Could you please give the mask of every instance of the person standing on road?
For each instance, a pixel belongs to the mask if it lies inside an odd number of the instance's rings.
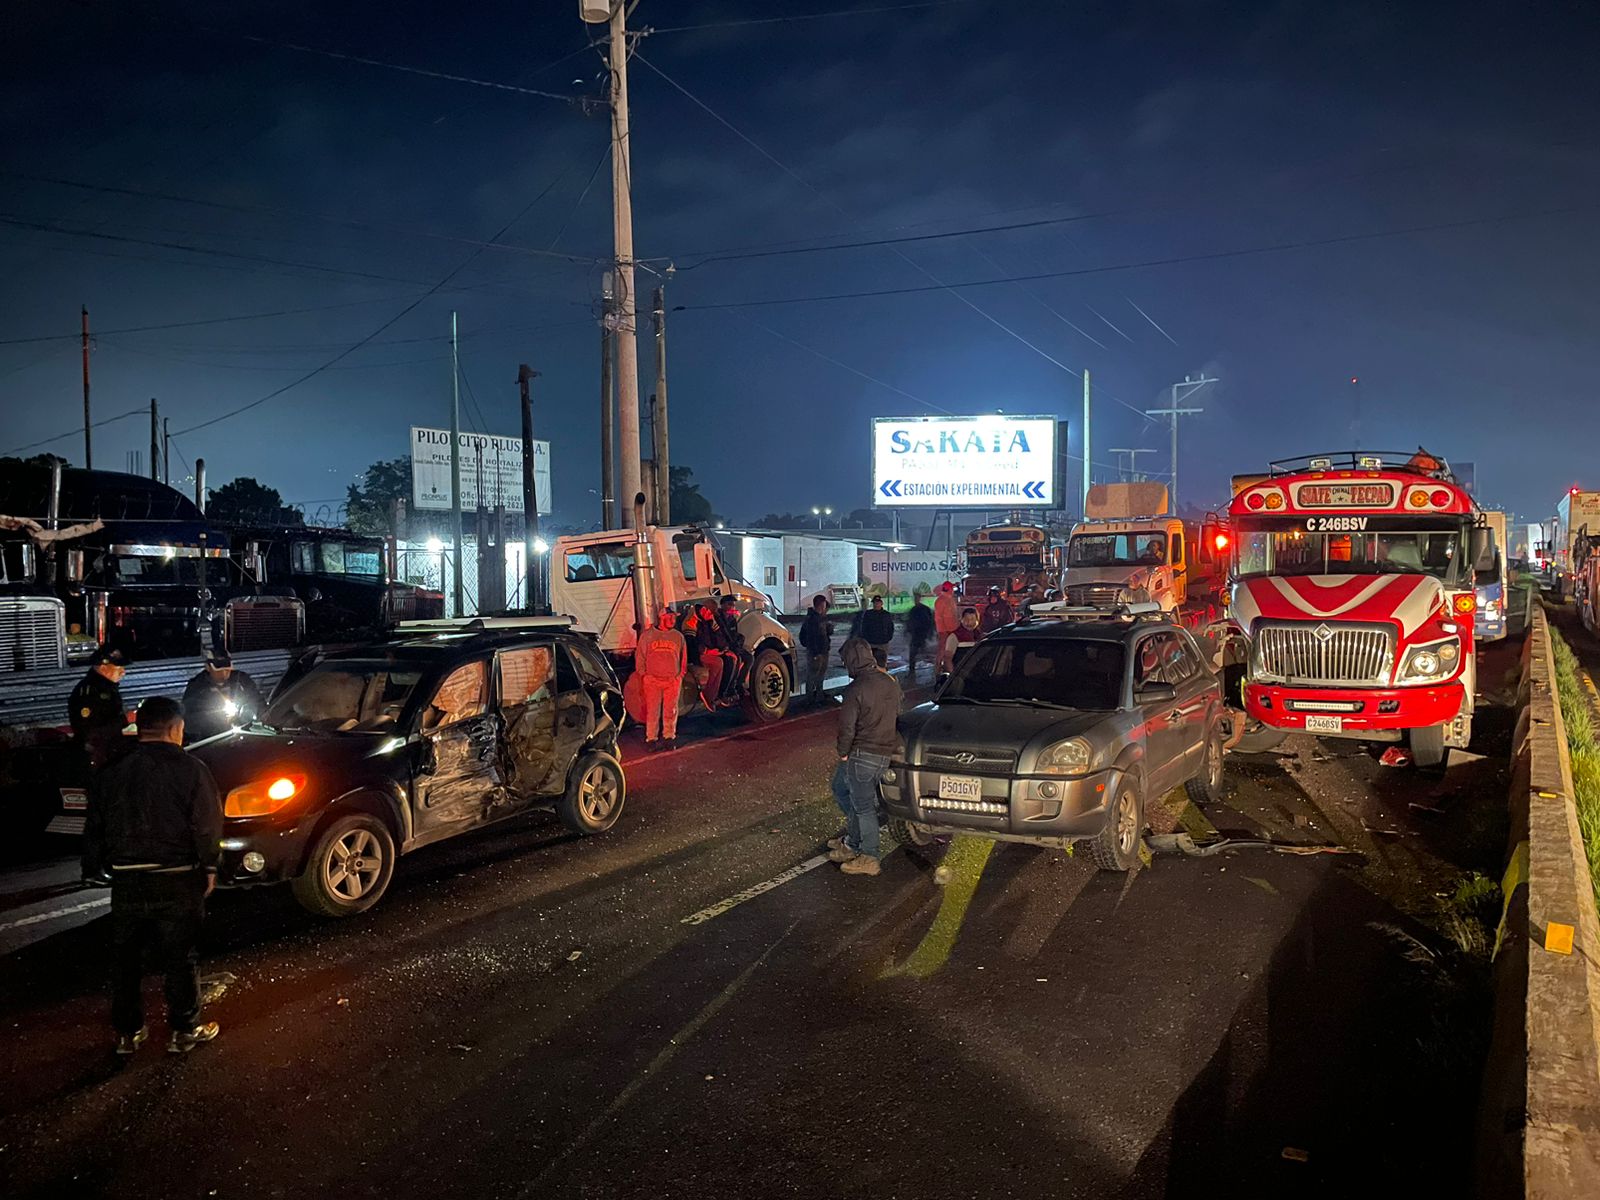
[[[1013,623],[1016,619],[1015,609],[997,587],[990,587],[988,602],[982,614],[981,627],[983,633],[988,634]]]
[[[230,656],[224,651],[211,651],[203,670],[191,679],[185,689],[183,700],[186,737],[189,742],[198,742],[225,731],[237,723],[244,723],[259,715],[265,705],[257,686],[248,674],[234,667]]]
[[[960,615],[953,582],[946,581],[940,586],[933,610],[938,649],[936,670],[941,673],[950,670],[950,656],[947,647],[948,640],[960,625]]]
[[[831,783],[832,793],[848,824],[841,835],[829,841],[829,859],[839,863],[842,873],[872,875],[879,874],[879,779],[899,746],[897,722],[903,699],[900,686],[878,663],[870,645],[863,639],[851,638],[841,647],[841,658],[853,681],[845,691],[839,717],[836,745],[838,761]]]
[[[222,806],[209,768],[183,750],[184,712],[177,701],[158,696],[143,702],[137,713],[138,743],[130,753],[98,774],[91,783],[82,854],[83,877],[90,880],[108,872],[111,879],[112,955],[112,1018],[118,1055],[132,1055],[148,1036],[141,995],[146,944],[153,944],[158,968],[164,973],[171,1053],[183,1054],[219,1035],[217,1022],[199,1023],[198,944],[206,898],[214,889],[221,856]]]
[[[907,614],[905,625],[908,645],[908,680],[915,682],[918,659],[925,655],[927,645],[937,634],[934,614],[925,603],[922,595],[918,594],[913,597],[913,604]]]
[[[871,601],[871,607],[863,614],[861,622],[861,636],[869,645],[880,667],[887,667],[887,649],[894,636],[894,621],[892,615],[886,610],[882,596],[875,596]]]
[[[656,628],[642,633],[636,645],[635,668],[640,678],[645,715],[645,735],[647,749],[675,749],[679,703],[684,675],[687,669],[687,647],[684,637],[675,627],[675,617],[670,609],[663,609]]]
[[[830,603],[825,595],[817,593],[800,629],[798,640],[808,657],[806,679],[807,695],[812,705],[821,704],[825,696],[823,692],[833,633],[832,625],[828,618]]]
[[[67,705],[69,721],[75,741],[88,754],[91,770],[97,770],[106,765],[120,747],[120,739],[128,723],[128,713],[118,686],[126,671],[126,660],[121,651],[102,647],[92,657],[90,670],[71,692]]]
[[[944,647],[949,669],[953,670],[960,656],[981,640],[982,634],[979,625],[979,618],[976,608],[967,607],[962,611],[960,623],[944,643]]]

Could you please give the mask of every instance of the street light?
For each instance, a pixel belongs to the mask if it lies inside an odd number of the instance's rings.
[[[549,544],[541,537],[536,537],[531,545],[536,554],[542,555],[548,552],[550,548]]]

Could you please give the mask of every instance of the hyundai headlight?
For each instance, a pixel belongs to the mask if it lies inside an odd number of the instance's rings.
[[[1450,638],[1410,648],[1406,653],[1395,682],[1400,685],[1419,685],[1441,682],[1455,671],[1460,659],[1461,649],[1458,638]]]
[[[1072,738],[1052,744],[1041,753],[1036,768],[1039,773],[1073,775],[1086,773],[1090,768],[1093,752],[1088,742],[1080,738]]]

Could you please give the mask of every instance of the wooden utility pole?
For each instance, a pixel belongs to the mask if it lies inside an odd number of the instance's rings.
[[[652,403],[653,454],[655,483],[655,520],[658,525],[671,524],[669,436],[664,288],[658,285],[653,292],[653,308],[655,343],[655,364],[656,388]]]
[[[616,509],[615,448],[615,410],[613,369],[614,349],[612,332],[613,300],[612,273],[607,271],[603,288],[601,334],[601,476],[602,528],[608,530],[620,527]]]
[[[452,311],[451,330],[452,370],[451,451],[452,528],[453,544],[452,552],[454,617],[464,617],[463,580],[463,531],[461,501],[459,390],[460,377],[457,334],[457,314]]]
[[[170,486],[170,435],[168,431],[169,418],[162,418],[161,424],[162,434],[162,452],[161,456],[162,472],[162,482]]]
[[[87,307],[83,305],[81,314],[82,380],[84,419],[84,429],[85,469],[92,469],[92,432],[90,389],[90,348],[89,315]]]
[[[159,436],[160,429],[157,400],[152,398],[150,404],[150,478],[154,481],[159,481],[161,477],[160,441]]]
[[[630,147],[627,64],[629,49],[625,20],[628,4],[620,0],[612,6],[609,24],[609,48],[616,283],[615,318],[617,411],[617,436],[620,450],[619,481],[628,521],[636,520],[634,499],[641,487],[641,460],[635,277],[631,199]]]
[[[521,408],[523,452],[522,473],[524,504],[524,553],[527,605],[530,613],[544,613],[548,606],[544,593],[541,554],[535,548],[541,542],[537,488],[534,431],[530,384],[539,374],[526,364],[520,364],[518,374]]]

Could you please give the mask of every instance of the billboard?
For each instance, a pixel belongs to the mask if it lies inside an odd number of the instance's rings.
[[[872,424],[872,501],[875,508],[919,507],[955,509],[1055,509],[1061,506],[1057,450],[1058,420],[1050,416],[985,415],[968,417],[874,418]]]
[[[459,434],[461,501],[462,510],[473,511],[479,507],[481,478],[483,508],[503,507],[507,513],[523,513],[522,438],[464,433]],[[411,456],[414,511],[446,511],[452,508],[450,435],[448,430],[411,427]],[[535,440],[535,483],[541,516],[551,513],[550,443]]]
[[[961,575],[955,555],[943,551],[887,550],[864,550],[860,552],[860,578],[865,586],[880,585],[887,594],[933,593],[944,582],[960,583]]]

